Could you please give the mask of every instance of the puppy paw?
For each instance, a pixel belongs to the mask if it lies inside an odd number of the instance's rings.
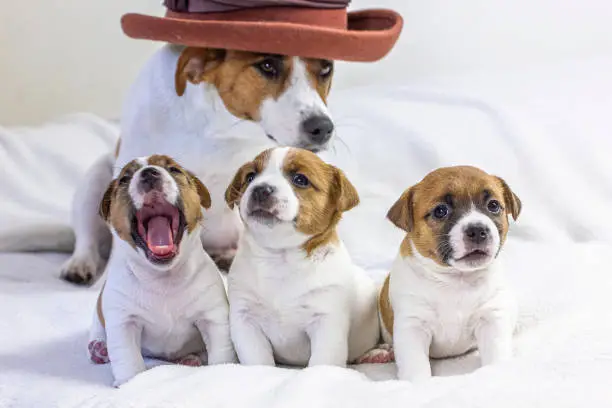
[[[109,363],[108,353],[107,348],[106,342],[103,340],[91,340],[88,345],[89,356],[91,361],[96,364],[104,364]]]
[[[386,344],[382,344],[367,352],[356,360],[354,364],[382,364],[394,362],[394,353],[393,349],[390,345]]]
[[[193,354],[191,354],[174,361],[175,364],[189,366],[194,367],[198,367],[203,365],[202,359],[197,355]]]
[[[88,286],[94,283],[96,279],[104,268],[104,264],[99,257],[92,256],[84,257],[78,257],[73,255],[67,262],[62,265],[60,273],[60,277],[64,280],[74,284]]]
[[[230,248],[225,250],[221,250],[209,251],[210,256],[220,270],[224,272],[228,272],[231,266],[233,260],[236,253],[236,248]]]

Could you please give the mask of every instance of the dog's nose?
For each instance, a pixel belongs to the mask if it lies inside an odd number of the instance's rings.
[[[326,115],[313,115],[302,122],[302,130],[308,137],[312,143],[319,144],[323,144],[330,140],[334,129],[334,125],[331,119]]]
[[[489,232],[488,228],[481,224],[473,224],[475,225],[470,225],[466,228],[465,233],[466,238],[472,243],[476,244],[480,244],[484,242],[489,236]]]
[[[252,192],[252,196],[255,201],[259,203],[263,203],[267,201],[272,194],[274,193],[275,189],[274,187],[267,184],[263,184],[255,187],[254,188]]]
[[[162,175],[160,171],[152,167],[148,167],[143,169],[140,176],[141,182],[142,187],[145,192],[147,192],[160,186],[161,182]]]

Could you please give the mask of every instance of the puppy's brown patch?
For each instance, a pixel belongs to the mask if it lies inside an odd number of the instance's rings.
[[[502,179],[488,174],[477,168],[469,166],[458,166],[438,169],[428,174],[422,181],[405,191],[399,199],[390,209],[387,216],[394,224],[408,233],[400,249],[402,256],[412,256],[411,242],[421,255],[430,259],[443,266],[448,266],[443,256],[443,251],[440,247],[440,239],[445,233],[445,223],[438,221],[432,216],[432,212],[438,204],[447,204],[455,207],[455,211],[465,211],[473,205],[480,206],[487,200],[496,199],[503,205],[499,215],[494,221],[498,228],[502,245],[505,241],[508,228],[508,214],[512,215],[515,220],[521,211],[521,202]]]
[[[340,169],[326,163],[313,153],[306,150],[293,148],[289,151],[283,164],[283,169],[287,177],[292,177],[296,174],[302,174],[309,179],[309,187],[301,188],[292,184],[293,189],[299,201],[300,205],[296,226],[297,230],[312,237],[305,243],[304,248],[309,255],[317,248],[328,243],[337,241],[336,227],[341,218],[343,212],[347,211],[358,205],[359,199],[357,191]]]
[[[380,293],[378,301],[379,306],[379,310],[381,317],[381,322],[384,328],[392,337],[393,331],[394,313],[391,304],[389,294],[389,288],[390,276],[388,275],[385,280]]]
[[[105,328],[105,319],[103,314],[102,305],[102,295],[104,290],[105,284],[106,283],[104,283],[100,291],[99,295],[97,299],[96,309],[98,318],[103,328],[104,326]]]
[[[225,197],[226,202],[230,208],[233,208],[240,200],[248,186],[247,176],[251,173],[257,174],[262,172],[269,160],[272,149],[267,149],[259,154],[254,160],[243,165],[240,168],[235,175],[232,181],[226,190]]]
[[[180,96],[184,94],[187,82],[196,84],[205,82],[215,86],[226,108],[235,116],[243,119],[259,121],[262,102],[267,98],[278,99],[290,85],[290,80],[293,67],[293,61],[292,57],[231,50],[219,50],[188,47],[183,52],[178,61],[175,77],[176,92]],[[311,84],[325,102],[331,86],[331,79],[332,75],[322,76],[318,74],[327,62],[315,59],[306,59],[305,61]],[[264,61],[270,62],[275,68],[275,75],[267,75],[256,67]]]

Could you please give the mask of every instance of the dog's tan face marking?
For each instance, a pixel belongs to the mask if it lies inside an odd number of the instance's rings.
[[[448,266],[449,258],[447,236],[451,227],[464,214],[474,208],[489,216],[497,228],[501,242],[500,247],[504,243],[508,228],[508,214],[517,219],[521,209],[521,202],[502,179],[488,174],[477,168],[468,166],[458,166],[438,169],[427,175],[422,181],[405,191],[389,211],[387,216],[394,224],[408,233],[402,244],[400,250],[401,256],[413,256],[411,242],[421,256],[429,258],[441,266]],[[436,216],[436,211],[440,206],[448,208],[450,215],[439,220]],[[493,201],[500,203],[499,212],[494,214],[486,208]]]
[[[259,121],[262,102],[267,98],[278,99],[289,86],[294,63],[292,57],[231,50],[219,50],[196,48],[189,48],[184,50],[179,60],[175,77],[176,92],[180,96],[184,93],[187,81],[195,84],[205,82],[212,84],[216,87],[227,109],[235,116],[243,119]],[[311,85],[319,94],[322,100],[326,101],[331,85],[333,70],[332,62],[316,59],[302,59],[307,67],[308,75]]]
[[[133,219],[136,210],[130,191],[130,186],[132,179],[141,168],[148,166],[157,166],[165,170],[171,176],[179,191],[180,205],[187,231],[191,233],[202,219],[201,207],[209,208],[211,204],[210,194],[201,181],[190,172],[182,167],[170,157],[162,155],[154,155],[144,159],[135,159],[124,166],[116,179],[112,181],[106,191],[100,204],[99,212],[102,218],[113,227],[120,238],[135,248]]]
[[[235,205],[239,202],[242,196],[250,184],[250,177],[251,177],[262,172],[268,163],[272,149],[267,149],[256,156],[254,160],[245,164],[238,170],[229,186],[226,190],[225,195],[225,200],[229,207],[233,209]]]
[[[295,183],[291,184],[295,194],[299,201],[299,211],[296,221],[296,230],[313,237],[305,244],[304,248],[309,255],[316,248],[329,242],[337,240],[335,229],[343,213],[357,206],[359,202],[359,197],[355,188],[348,180],[342,171],[335,167],[324,162],[317,156],[311,152],[300,149],[291,149],[287,155],[283,164],[283,169],[288,178],[292,178],[301,175],[305,176],[308,181],[308,187],[298,187]]]

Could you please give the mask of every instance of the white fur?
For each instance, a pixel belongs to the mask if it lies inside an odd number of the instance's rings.
[[[304,143],[299,125],[303,116],[311,112],[327,112],[327,108],[314,88],[309,85],[301,60],[296,58],[291,84],[280,98],[267,100],[261,107],[261,120],[259,124],[238,119],[228,112],[215,87],[207,84],[194,85],[188,82],[184,96],[176,96],[174,79],[176,67],[182,48],[167,44],[152,56],[129,91],[124,106],[121,124],[121,149],[115,164],[108,160],[93,164],[96,169],[87,174],[74,199],[73,223],[76,237],[76,248],[73,256],[62,268],[62,276],[90,274],[95,277],[103,271],[104,255],[97,249],[109,245],[110,235],[97,213],[97,206],[109,182],[110,166],[114,166],[115,174],[128,162],[136,157],[163,154],[170,156],[201,179],[211,192],[212,208],[206,212],[202,238],[203,246],[212,254],[222,254],[235,247],[242,229],[240,218],[224,203],[224,191],[239,166],[263,150],[274,145],[265,135],[270,134],[279,144],[296,146]]]
[[[513,295],[503,277],[501,265],[492,258],[479,268],[453,267],[442,267],[430,259],[422,256],[412,244],[413,257],[398,256],[391,270],[389,293],[394,315],[393,340],[385,329],[382,337],[388,342],[393,342],[399,379],[417,381],[429,378],[432,374],[429,357],[438,358],[460,355],[478,347],[483,365],[503,362],[512,356],[512,339],[517,313]],[[469,222],[489,220],[491,233],[496,236],[492,241],[491,247],[499,248],[500,239],[494,224],[485,216],[474,210],[458,221],[455,227],[462,234],[463,229]],[[463,238],[458,239],[459,232],[452,231],[450,241],[458,258],[462,255]]]
[[[319,247],[309,257],[301,247],[310,237],[295,230],[293,219],[299,210],[298,199],[280,167],[287,149],[275,149],[265,170],[255,178],[240,200],[240,211],[246,227],[228,277],[228,294],[230,302],[230,321],[232,337],[240,362],[249,365],[272,365],[276,362],[293,365],[329,365],[344,366],[375,346],[380,337],[376,304],[377,288],[365,272],[353,264],[343,244],[333,243]],[[276,196],[282,208],[278,213],[282,221],[270,226],[251,219],[246,212],[251,189],[263,182],[276,186]]]
[[[177,257],[169,266],[155,265],[149,262],[140,248],[136,250],[113,231],[113,247],[108,266],[108,277],[102,293],[102,309],[106,327],[101,326],[96,310],[89,339],[106,341],[114,378],[114,385],[119,386],[145,370],[143,356],[157,357],[171,360],[193,354],[206,356],[209,364],[229,363],[235,361],[235,355],[231,341],[228,317],[229,309],[223,281],[214,263],[201,247],[198,226],[190,234],[185,230]],[[177,184],[173,181],[164,188],[166,199],[178,191]],[[138,191],[131,194],[132,201],[141,196]],[[172,178],[167,172],[161,168],[165,177]],[[138,181],[135,175],[129,188]]]

